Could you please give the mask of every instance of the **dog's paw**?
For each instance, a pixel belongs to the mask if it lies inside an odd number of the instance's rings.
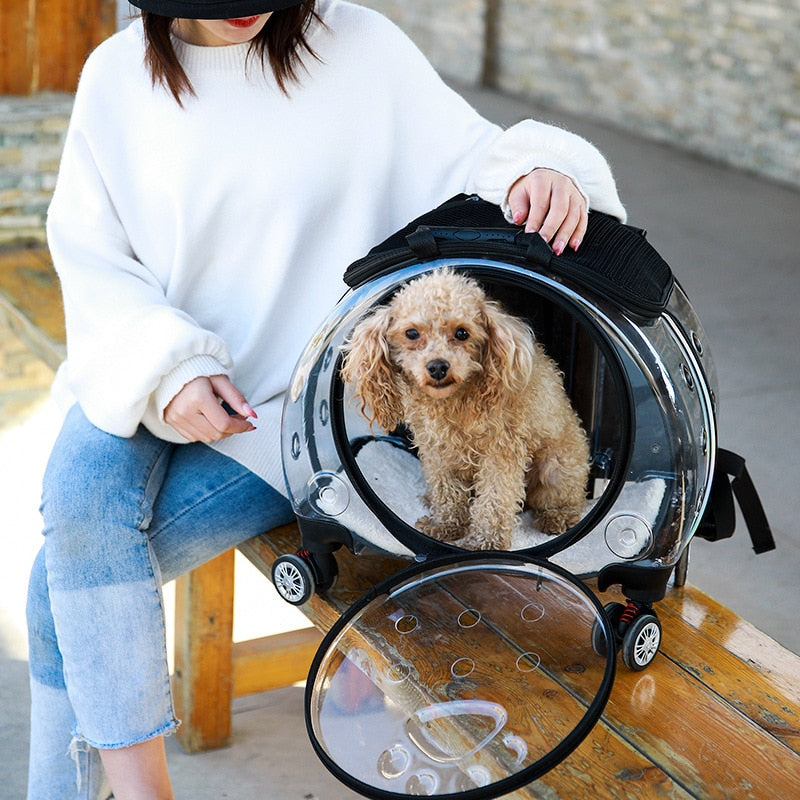
[[[537,512],[537,523],[540,530],[544,533],[550,535],[558,535],[563,533],[580,521],[581,517],[581,510],[577,510],[572,508],[551,508],[541,510]]]
[[[480,537],[476,537],[472,534],[467,534],[467,535],[452,542],[457,546],[466,550],[490,550],[494,549],[487,540]]]
[[[445,542],[453,542],[459,538],[464,532],[456,526],[441,523],[428,516],[425,516],[418,519],[415,524],[416,528],[429,537]]]
[[[510,535],[504,535],[495,531],[490,534],[483,532],[477,532],[473,531],[452,542],[463,549],[472,550],[511,550],[511,539]]]

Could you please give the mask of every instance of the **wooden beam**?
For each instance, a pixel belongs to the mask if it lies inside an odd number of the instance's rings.
[[[0,248],[0,313],[6,316],[14,332],[52,369],[56,370],[65,357],[65,328],[60,285],[45,245],[30,247]]]
[[[234,551],[230,550],[177,580],[175,599],[175,671],[173,679],[176,714],[183,723],[176,735],[184,750],[190,753],[227,746],[231,735],[231,706],[233,695],[233,647]]]
[[[306,679],[311,662],[322,639],[322,635],[316,628],[310,627],[237,643],[233,644],[233,695],[237,697],[287,686]]]

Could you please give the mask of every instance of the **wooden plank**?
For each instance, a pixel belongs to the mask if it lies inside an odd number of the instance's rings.
[[[659,606],[659,615],[664,622],[671,615],[679,625],[692,626],[704,636],[719,643],[721,647],[741,658],[767,682],[792,698],[794,703],[800,703],[800,658],[727,608],[695,587],[688,585],[683,589],[670,591],[665,599]],[[694,667],[707,672],[713,665],[705,664]]]
[[[116,30],[116,0],[28,0],[11,0],[4,2],[0,19],[0,67],[0,94],[28,95],[41,91],[75,91],[81,68],[88,54],[101,42]]]
[[[322,635],[316,628],[310,627],[241,642],[233,643],[233,696],[237,697],[287,686],[306,679],[310,665],[320,643]]]
[[[780,742],[753,721],[667,657],[660,654],[644,673],[635,673],[621,669],[604,716],[605,720],[665,773],[695,796],[709,799],[732,800],[739,798],[795,797],[800,789],[800,754]]]
[[[795,684],[793,690],[785,691],[777,682],[772,680],[739,656],[722,647],[682,620],[665,613],[660,616],[666,640],[663,651],[671,661],[688,673],[693,675],[732,706],[738,709],[765,731],[800,753],[800,704],[794,695],[800,683]]]
[[[36,50],[38,81],[35,91],[74,91],[83,65],[90,52],[101,42],[116,31],[116,0],[73,0],[69,2],[62,0],[35,0],[36,11],[37,49]]]
[[[695,587],[688,585],[682,588],[671,590],[656,608],[663,630],[661,653],[697,679],[772,735],[800,753],[800,658],[789,651]]]
[[[56,369],[65,357],[65,327],[60,285],[47,249],[44,245],[22,248],[0,248],[0,312],[4,313],[16,334],[51,368]]]
[[[575,800],[579,798],[590,798],[600,800],[618,800],[632,798],[658,798],[668,800],[688,800],[695,797],[673,779],[662,769],[654,765],[650,759],[608,725],[601,721],[575,751],[562,763],[525,789],[521,797],[543,800]]]
[[[231,737],[231,706],[233,695],[233,619],[234,551],[230,550],[177,580],[175,598],[175,667],[173,679],[176,714],[183,723],[176,736],[183,748],[189,753],[226,746]]]
[[[691,585],[670,592],[655,608],[663,627],[661,651],[647,671],[636,673],[620,667],[604,720],[623,735],[673,780],[686,788],[694,796],[706,798],[751,798],[797,796],[800,791],[800,759],[798,729],[800,706],[796,697],[797,685],[786,691],[779,684],[790,683],[800,660],[754,629],[746,637],[756,639],[777,657],[774,663],[782,664],[774,683],[751,663],[748,650],[739,650],[743,638],[732,638],[728,633],[740,630],[740,619]],[[620,599],[617,590],[603,595],[603,600]],[[697,611],[705,608],[712,616]]]
[[[33,65],[33,52],[34,31],[30,21],[28,3],[18,2],[18,0],[4,0],[0,14],[0,94],[28,94],[30,90]]]

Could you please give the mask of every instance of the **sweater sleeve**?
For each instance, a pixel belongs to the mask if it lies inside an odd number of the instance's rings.
[[[516,180],[536,168],[548,168],[568,176],[584,195],[589,209],[601,211],[617,218],[624,223],[626,219],[626,211],[619,198],[612,172],[605,158],[590,142],[575,134],[554,126],[529,119],[520,122],[504,131],[495,139],[473,176],[468,190],[501,207],[509,217],[507,194]]]
[[[68,359],[64,371],[67,387],[93,424],[117,436],[131,436],[142,421],[157,435],[173,441],[184,441],[160,417],[165,406],[182,385],[197,376],[227,373],[232,361],[223,340],[202,328],[184,312],[170,306],[158,277],[135,257],[107,191],[83,128],[82,106],[77,98],[47,222],[48,243],[62,287],[66,322]]]

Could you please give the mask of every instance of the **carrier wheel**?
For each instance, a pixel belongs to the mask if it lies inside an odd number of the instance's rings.
[[[633,620],[624,635],[622,643],[622,659],[627,667],[635,671],[640,671],[646,668],[654,659],[658,651],[661,640],[661,625],[655,614],[643,613]]]
[[[338,564],[334,555],[332,552],[314,553],[308,553],[304,550],[304,555],[308,558],[314,571],[316,578],[316,591],[322,594],[335,586],[338,576]]]
[[[619,622],[626,607],[624,604],[617,602],[611,602],[604,605],[603,609],[609,620],[615,638],[613,644],[616,650],[618,643],[616,636]],[[594,652],[601,657],[607,656],[607,642],[602,625],[595,621],[592,626],[591,639],[591,644]]]
[[[287,602],[294,605],[303,605],[315,592],[315,580],[311,566],[298,554],[287,554],[277,558],[273,564],[272,571],[272,579],[275,587],[281,597]]]

